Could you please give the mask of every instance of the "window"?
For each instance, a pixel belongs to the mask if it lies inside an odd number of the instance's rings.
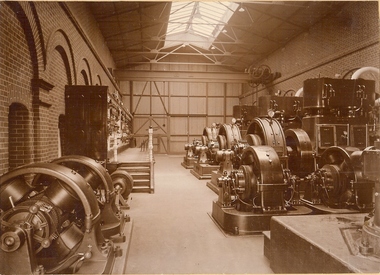
[[[165,43],[165,48],[170,47],[190,44],[208,50],[216,38],[223,30],[225,25],[238,7],[239,7],[239,4],[232,2],[206,2],[198,1],[196,2],[172,2],[172,4],[167,31]]]

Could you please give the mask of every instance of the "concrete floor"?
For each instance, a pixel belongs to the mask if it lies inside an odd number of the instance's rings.
[[[126,274],[173,274],[186,273],[241,274],[245,273],[256,274],[269,274],[273,272],[269,266],[269,262],[263,253],[263,235],[243,236],[229,236],[224,234],[216,225],[210,217],[212,206],[212,202],[218,196],[206,186],[207,180],[198,180],[187,170],[180,165],[184,156],[155,155],[155,193],[132,193],[129,202],[130,207],[129,214],[133,222],[133,230],[127,264]],[[119,161],[130,158],[129,149],[118,157]],[[133,148],[133,153],[140,152]],[[137,155],[137,160],[143,157]]]

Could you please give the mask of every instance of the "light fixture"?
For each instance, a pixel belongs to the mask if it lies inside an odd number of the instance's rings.
[[[215,46],[212,45],[211,48],[213,51],[215,48]]]
[[[227,33],[227,31],[228,30],[224,29],[223,28],[222,33]]]
[[[245,10],[242,4],[240,4],[240,7],[238,11],[240,12],[244,12]]]

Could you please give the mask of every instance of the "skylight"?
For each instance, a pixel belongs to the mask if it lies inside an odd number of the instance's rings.
[[[239,6],[237,3],[231,2],[198,1],[194,2],[181,2],[172,2],[172,4],[167,31],[165,43],[165,48],[170,47],[190,44],[208,50],[211,46],[215,39],[223,29],[225,25]]]

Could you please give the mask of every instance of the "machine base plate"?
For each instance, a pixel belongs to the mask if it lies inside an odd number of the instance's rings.
[[[112,270],[110,274],[125,274],[128,256],[130,247],[132,234],[133,230],[133,220],[131,219],[130,221],[125,223],[124,229],[123,232],[123,236],[125,236],[125,241],[121,243],[120,242],[116,243],[117,247],[118,245],[122,251],[122,256],[120,257],[116,257],[115,260]]]
[[[333,208],[326,206],[322,204],[314,204],[309,201],[302,199],[300,200],[306,205],[313,209],[315,214],[344,214],[357,213],[361,213],[357,210],[353,209],[345,209]]]
[[[284,213],[279,214],[273,213],[268,213],[264,214],[248,212],[239,211],[232,207],[230,208],[222,207],[218,201],[213,201],[212,216],[213,220],[218,224],[225,233],[233,235],[242,235],[255,234],[261,232],[266,231],[270,229],[270,221],[273,216],[283,215],[287,216],[300,215],[307,215],[312,213],[312,210],[304,206],[296,206],[292,209]]]
[[[193,169],[189,171],[197,178],[200,179],[211,179],[211,172],[219,169],[219,165],[201,164],[197,164],[199,163],[195,164]]]
[[[193,169],[195,164],[196,164],[197,160],[198,159],[192,158],[188,158],[184,157],[184,159],[182,163],[181,164],[184,168],[189,169]]]
[[[207,182],[207,186],[218,195],[219,195],[219,187],[217,183],[218,179],[218,178],[222,176],[219,171],[212,171],[211,174],[211,181]]]

